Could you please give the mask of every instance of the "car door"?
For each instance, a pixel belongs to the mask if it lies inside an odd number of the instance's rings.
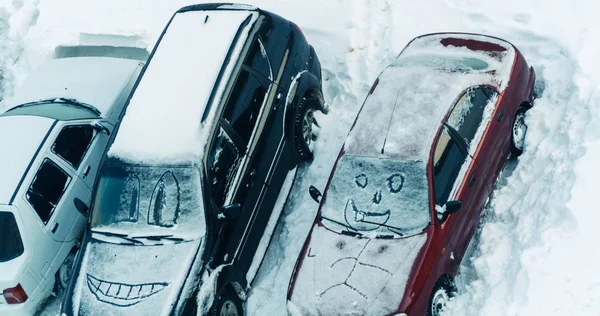
[[[241,243],[248,231],[251,221],[264,193],[265,187],[263,174],[252,165],[257,152],[257,145],[259,138],[256,134],[256,130],[266,123],[262,121],[269,90],[271,86],[256,72],[243,64],[236,79],[233,84],[220,118],[218,129],[215,134],[208,157],[207,169],[214,205],[218,209],[228,205],[240,203],[242,211],[237,219],[228,219],[223,223],[214,256],[215,264],[228,263],[234,259]]]
[[[472,194],[476,194],[472,216],[472,220],[466,229],[474,231],[479,221],[481,213],[495,182],[497,165],[502,164],[506,158],[504,148],[496,129],[500,123],[494,117],[495,106],[499,96],[488,86],[476,86],[466,90],[451,110],[446,123],[455,133],[456,137],[462,140],[465,149],[480,171],[475,180]]]
[[[467,154],[461,139],[457,138],[450,127],[443,125],[436,141],[432,166],[433,183],[436,205],[436,209],[440,209],[449,201],[459,201],[463,204],[457,213],[442,215],[438,213],[438,219],[441,224],[443,233],[449,246],[455,252],[449,257],[454,259],[456,264],[460,263],[471,234],[470,229],[474,211],[477,207],[476,193],[477,185],[477,180],[480,176],[479,171],[473,159]]]
[[[106,151],[112,129],[112,125],[108,124],[102,124],[95,122],[86,122],[84,123],[73,123],[65,124],[61,129],[52,147],[52,151],[71,167],[75,170],[77,176],[92,190],[101,161]],[[84,201],[88,206],[90,201]]]
[[[25,193],[23,198],[38,215],[44,230],[44,235],[36,240],[36,248],[42,253],[38,256],[45,259],[32,261],[35,270],[39,271],[43,278],[50,277],[51,267],[58,267],[63,262],[59,262],[71,250],[64,248],[70,245],[72,241],[80,237],[86,219],[75,207],[74,200],[78,198],[85,201],[91,196],[91,190],[76,175],[73,169],[69,168],[61,159],[49,151],[42,160]]]

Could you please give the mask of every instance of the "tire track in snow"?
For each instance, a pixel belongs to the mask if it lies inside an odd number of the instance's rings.
[[[480,236],[472,241],[473,256],[464,258],[460,273],[456,280],[459,291],[459,296],[449,304],[448,315],[522,315],[521,308],[527,303],[530,278],[537,272],[530,268],[545,260],[553,243],[573,229],[575,224],[572,213],[566,207],[575,179],[574,168],[575,162],[583,153],[584,130],[588,124],[590,111],[588,104],[589,96],[580,96],[580,90],[573,80],[577,75],[577,66],[565,48],[560,46],[555,40],[531,33],[527,28],[530,17],[525,14],[516,14],[508,26],[495,25],[493,20],[483,14],[470,14],[475,23],[488,23],[483,29],[497,30],[493,34],[510,40],[518,47],[537,72],[538,87],[542,82],[545,88],[541,97],[534,102],[534,107],[527,114],[526,121],[528,128],[525,151],[516,163],[511,161],[502,174],[480,229]]]
[[[375,37],[389,39],[389,26],[391,22],[391,14],[387,1],[373,0],[365,2],[354,0],[352,10],[353,21],[348,36],[350,46],[340,53],[328,47],[314,46],[322,61],[323,86],[324,98],[330,108],[329,114],[316,117],[322,127],[315,145],[315,158],[310,167],[300,168],[262,265],[255,281],[246,306],[249,315],[287,315],[286,307],[286,298],[289,280],[296,261],[315,217],[318,206],[308,195],[308,186],[313,185],[322,190],[326,184],[329,174],[343,142],[372,82],[384,66],[395,56],[387,43],[374,41]],[[340,36],[340,34],[326,34],[320,33],[315,36]],[[314,41],[318,43],[328,41]]]

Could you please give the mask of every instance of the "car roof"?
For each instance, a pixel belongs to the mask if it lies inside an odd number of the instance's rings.
[[[55,120],[43,117],[33,116],[4,116],[0,118],[0,148],[2,153],[0,155],[0,173],[2,176],[2,181],[0,181],[0,204],[9,204],[25,173],[29,167],[29,165],[48,133],[54,124]]]
[[[137,60],[101,57],[76,57],[50,60],[34,70],[12,97],[5,104],[7,109],[26,103],[55,98],[64,98],[75,99],[80,102],[89,104],[98,109],[103,117],[107,117],[112,113],[114,103],[121,95],[124,88],[131,79],[140,64]]]
[[[204,149],[208,131],[203,132],[203,128],[212,125],[208,119],[201,125],[202,117],[206,108],[215,109],[207,103],[218,104],[224,88],[223,82],[227,81],[252,27],[258,16],[258,12],[248,11],[188,11],[176,13],[166,27],[142,73],[137,86],[131,95],[129,104],[114,142],[108,154],[129,162],[161,164],[165,162],[176,163],[184,161],[197,161]]]
[[[364,156],[375,156],[427,161],[432,143],[440,125],[450,108],[467,88],[479,85],[487,85],[502,93],[508,84],[515,56],[515,49],[506,42],[488,37],[469,34],[435,34],[421,37],[412,41],[392,64],[385,68],[376,81],[376,85],[364,103],[354,125],[349,134],[344,146],[345,153]],[[499,45],[505,51],[480,51],[460,46],[460,41],[449,40],[450,45],[442,45],[447,38],[478,42],[486,41],[490,44]],[[453,67],[463,67],[462,62],[464,58],[482,61],[487,65],[484,69],[464,70],[448,70]],[[449,65],[441,66],[431,61],[437,58],[444,61],[449,61]]]

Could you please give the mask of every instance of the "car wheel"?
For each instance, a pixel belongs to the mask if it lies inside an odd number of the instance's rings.
[[[314,115],[321,107],[320,101],[317,97],[310,95],[303,97],[297,108],[295,118],[295,142],[298,155],[300,161],[311,161],[313,158],[314,142],[316,139],[316,130],[319,126]]]
[[[427,312],[427,316],[439,316],[445,308],[448,301],[455,293],[455,289],[449,277],[442,277],[435,285],[429,300],[428,305]]]
[[[56,274],[55,288],[54,289],[56,293],[63,291],[67,288],[69,282],[73,274],[73,269],[77,250],[72,250],[65,259],[63,263],[59,268]]]
[[[525,114],[527,109],[522,106],[518,108],[512,127],[511,134],[511,155],[514,157],[520,156],[523,152],[527,130],[527,126],[525,123]]]
[[[216,303],[213,305],[212,316],[243,316],[243,311],[242,304],[241,300],[235,292],[235,290],[231,287],[227,287],[218,294],[216,299]]]

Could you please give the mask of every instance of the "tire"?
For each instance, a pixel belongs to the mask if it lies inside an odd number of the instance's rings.
[[[77,250],[73,249],[67,256],[59,269],[56,273],[55,277],[55,281],[54,292],[57,293],[63,292],[67,287],[70,280],[73,274],[73,269],[75,261]]]
[[[511,157],[517,157],[522,154],[524,149],[525,139],[527,131],[527,126],[524,121],[525,115],[527,110],[524,106],[520,106],[517,111],[511,129],[511,136],[510,149]]]
[[[320,127],[314,117],[314,113],[322,108],[321,102],[319,98],[312,95],[304,96],[297,107],[294,119],[295,129],[294,135],[295,139],[295,144],[299,162],[310,161],[314,158],[312,146],[316,138],[314,131],[314,126]]]
[[[444,276],[438,280],[431,294],[428,303],[426,316],[439,316],[444,309],[449,299],[455,295],[456,290],[452,282],[449,277]]]
[[[240,316],[244,315],[241,299],[238,296],[235,291],[232,287],[227,287],[220,291],[216,298],[216,300],[211,311],[211,316]]]

